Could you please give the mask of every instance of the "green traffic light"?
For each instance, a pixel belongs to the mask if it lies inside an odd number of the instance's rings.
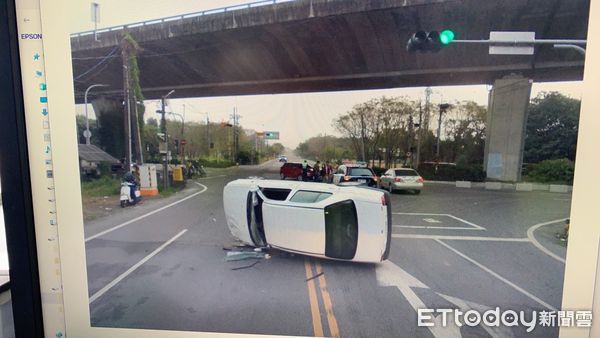
[[[454,32],[451,30],[445,30],[441,32],[439,37],[440,41],[443,45],[447,45],[451,43],[454,40],[455,36]]]

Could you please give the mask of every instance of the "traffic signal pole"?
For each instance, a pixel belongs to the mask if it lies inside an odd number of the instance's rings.
[[[529,55],[533,54],[533,48],[524,51],[517,47],[532,47],[536,45],[553,45],[554,48],[561,49],[573,49],[584,55],[586,51],[581,45],[586,45],[587,40],[569,39],[535,39],[535,32],[518,32],[494,31],[490,32],[490,39],[484,40],[465,40],[455,39],[455,33],[451,30],[445,30],[440,32],[436,31],[419,31],[415,33],[409,38],[406,49],[410,52],[439,52],[441,48],[449,45],[458,43],[471,44],[486,44],[490,45],[490,54],[521,55]]]

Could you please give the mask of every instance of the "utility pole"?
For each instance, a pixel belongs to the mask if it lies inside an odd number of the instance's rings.
[[[415,169],[419,169],[420,159],[421,146],[422,132],[422,108],[421,101],[419,101],[419,124],[417,134],[417,147],[416,154]]]
[[[436,162],[439,162],[440,158],[440,143],[441,129],[442,113],[446,111],[450,106],[449,104],[445,103],[439,105],[439,112],[438,125],[437,136],[436,157]]]
[[[364,116],[361,112],[360,118],[361,122],[361,149],[362,161],[365,162],[366,162],[365,150],[365,141],[364,143],[365,135],[364,136],[366,127],[365,126]]]
[[[163,159],[163,189],[169,188],[168,171],[168,157],[169,153],[168,146],[169,145],[168,141],[168,137],[166,121],[165,115],[166,113],[165,108],[166,110],[166,98],[174,92],[172,89],[169,93],[161,97],[161,131],[164,135],[165,142],[166,148],[166,152]]]
[[[207,155],[210,159],[210,151],[211,147],[210,138],[210,122],[208,113],[206,113],[206,131],[207,149]]]
[[[125,103],[124,112],[127,115],[124,119],[124,140],[125,150],[126,154],[125,159],[126,170],[129,172],[131,170],[132,156],[132,152],[131,145],[132,141],[131,136],[131,108],[130,87],[129,74],[129,54],[127,41],[124,38],[121,42],[124,86],[123,84],[124,94],[124,105]]]

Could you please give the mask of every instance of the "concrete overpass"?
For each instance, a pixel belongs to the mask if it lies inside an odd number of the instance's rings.
[[[92,34],[73,35],[71,40],[77,101],[87,86],[94,83],[111,84],[105,93],[120,95],[123,81],[118,47],[124,30],[129,31],[140,45],[139,62],[143,91],[146,98],[154,99],[175,88],[174,97],[195,97],[225,95],[260,94],[468,84],[489,84],[504,75],[515,72],[537,81],[578,80],[582,78],[583,60],[576,52],[539,47],[534,56],[489,56],[486,46],[453,45],[436,54],[409,54],[405,49],[407,38],[417,30],[452,28],[460,39],[487,39],[490,30],[512,30],[535,31],[537,38],[586,38],[589,0],[504,0],[492,1],[470,0],[299,0],[277,4],[212,13],[199,13],[135,24],[99,32],[97,42]]]
[[[490,178],[505,181],[519,181],[527,118],[526,113],[532,81],[582,80],[584,60],[576,51],[554,49],[550,46],[537,46],[533,56],[511,56],[489,55],[485,45],[452,45],[435,54],[408,53],[405,48],[409,35],[419,30],[454,29],[458,39],[486,39],[491,31],[535,31],[538,39],[586,39],[590,0],[299,0],[295,1],[271,0],[253,5],[179,16],[102,30],[96,38],[89,32],[72,35],[71,40],[77,102],[83,101],[82,94],[89,85],[97,83],[109,84],[110,87],[96,89],[94,93],[112,97],[116,102],[122,98],[123,71],[119,47],[124,31],[129,32],[139,44],[138,60],[142,90],[146,99],[156,99],[175,88],[174,98],[352,90],[444,85],[495,84],[490,97],[484,165]],[[100,100],[94,106],[96,113],[113,112],[121,103]]]

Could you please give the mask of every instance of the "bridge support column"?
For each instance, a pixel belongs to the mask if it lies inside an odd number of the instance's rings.
[[[519,75],[509,75],[495,81],[489,97],[486,131],[486,138],[484,158],[484,166],[488,179],[513,182],[521,180],[521,173],[527,117],[527,109],[531,93],[532,81]]]
[[[124,117],[123,104],[121,99],[117,99],[100,97],[91,101],[100,129],[99,130],[99,138],[104,150],[116,158],[121,159],[126,157],[126,142],[124,142],[124,125],[123,121]]]

